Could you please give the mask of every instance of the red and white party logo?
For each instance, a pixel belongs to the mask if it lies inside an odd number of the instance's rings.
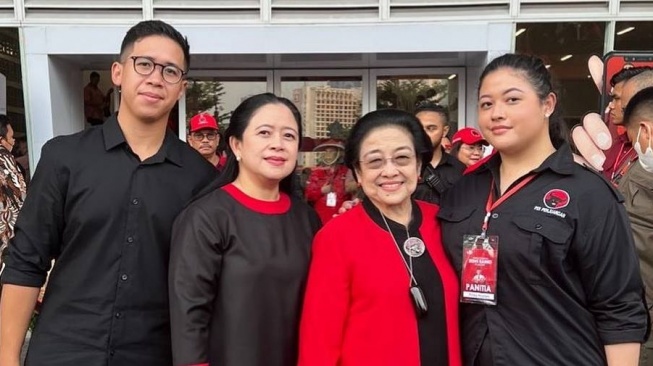
[[[548,208],[557,210],[566,207],[569,203],[570,199],[569,195],[566,191],[559,189],[553,189],[545,194],[543,201],[544,205]]]

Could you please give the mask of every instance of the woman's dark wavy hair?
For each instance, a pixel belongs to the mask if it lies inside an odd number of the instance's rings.
[[[346,142],[345,149],[345,157],[344,161],[348,168],[352,170],[355,178],[356,176],[356,170],[360,168],[360,150],[363,140],[372,132],[377,129],[387,127],[397,127],[406,131],[411,137],[418,161],[422,164],[422,170],[431,161],[433,153],[431,141],[423,129],[421,124],[415,116],[407,112],[395,109],[380,109],[366,114],[355,123]]]
[[[485,68],[480,77],[479,90],[486,76],[500,69],[511,69],[520,73],[531,85],[536,92],[540,100],[544,101],[549,94],[552,93],[558,96],[553,86],[550,73],[541,59],[535,56],[519,54],[505,54],[491,61]],[[568,129],[562,117],[560,100],[558,99],[553,113],[549,118],[549,134],[551,141],[555,148],[559,148],[568,139]]]
[[[222,187],[233,182],[239,174],[239,165],[235,155],[230,146],[229,141],[231,137],[235,138],[242,141],[244,131],[246,130],[254,114],[263,107],[270,104],[280,104],[286,106],[292,113],[297,123],[298,133],[298,145],[301,145],[302,133],[302,125],[301,114],[293,103],[289,100],[285,98],[277,96],[271,93],[264,93],[249,97],[240,104],[234,111],[231,116],[229,126],[226,130],[224,138],[226,143],[226,148],[227,160],[224,168],[217,180],[212,186]],[[280,181],[280,190],[290,195],[293,193],[293,173]]]

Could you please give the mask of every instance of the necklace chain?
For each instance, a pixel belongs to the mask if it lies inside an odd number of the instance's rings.
[[[401,251],[400,247],[393,234],[383,213],[379,209],[379,213],[380,213],[386,227],[393,240],[398,251],[409,273],[411,282],[409,285],[415,284],[417,287],[417,282],[413,274],[412,258],[410,255],[408,263]],[[405,226],[407,236],[407,240],[410,237],[407,226]]]

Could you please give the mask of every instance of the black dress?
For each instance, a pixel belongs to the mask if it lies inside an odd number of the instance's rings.
[[[214,364],[224,366],[294,366],[297,362],[298,331],[301,306],[310,257],[311,242],[320,225],[320,219],[307,204],[283,194],[277,202],[260,201],[249,197],[232,185],[228,185],[198,199],[181,213],[174,224],[169,278],[173,353],[174,365]]]

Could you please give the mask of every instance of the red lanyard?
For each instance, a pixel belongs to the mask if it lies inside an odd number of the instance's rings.
[[[489,224],[489,219],[491,215],[491,211],[497,208],[501,204],[509,198],[516,193],[522,188],[533,180],[536,176],[536,174],[530,174],[529,176],[525,177],[522,181],[515,185],[504,194],[497,200],[495,202],[494,191],[494,178],[491,183],[490,191],[486,205],[486,215],[485,215],[482,227],[482,236],[485,237]]]

